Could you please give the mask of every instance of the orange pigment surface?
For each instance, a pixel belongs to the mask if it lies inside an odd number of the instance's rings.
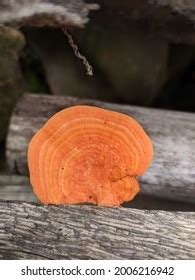
[[[140,190],[136,177],[143,174],[148,168],[152,160],[153,154],[153,149],[151,141],[142,128],[134,119],[126,115],[94,107],[86,106],[75,106],[63,110],[54,115],[35,135],[29,144],[28,155],[28,162],[31,182],[34,191],[40,201],[46,204],[67,204],[90,203],[107,206],[118,206],[124,202],[132,200]]]

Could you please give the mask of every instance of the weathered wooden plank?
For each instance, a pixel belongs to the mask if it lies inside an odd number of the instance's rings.
[[[46,121],[50,117],[55,113],[60,110],[73,105],[83,104],[94,105],[105,108],[125,113],[134,117],[144,128],[151,138],[154,144],[155,155],[153,163],[148,172],[139,179],[142,187],[142,193],[156,197],[181,201],[195,203],[195,114],[176,112],[129,106],[112,104],[89,100],[84,100],[59,96],[55,97],[42,95],[25,95],[16,108],[11,120],[9,130],[7,141],[7,153],[8,163],[12,171],[19,174],[28,175],[27,160],[27,150],[29,141],[33,135]]]
[[[91,10],[95,10],[100,7],[96,4],[87,4],[80,0],[18,0],[1,0],[0,5],[0,24],[32,25],[39,26],[59,26],[61,25],[82,27],[88,20],[88,15]]]
[[[107,259],[195,259],[195,213],[154,211],[146,211],[133,209],[117,208],[105,208],[86,206],[68,206],[64,207],[46,206],[42,206],[28,203],[0,202],[0,258],[5,259]]]

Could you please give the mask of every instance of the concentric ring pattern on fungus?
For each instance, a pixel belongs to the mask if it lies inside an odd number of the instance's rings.
[[[37,132],[31,141],[28,152],[28,160],[31,184],[35,193],[40,201],[45,204],[66,204],[93,203],[99,205],[112,206],[116,206],[133,199],[140,189],[136,177],[143,174],[148,168],[152,160],[153,152],[153,147],[151,141],[142,128],[133,118],[123,114],[95,107],[87,106],[73,106],[59,112],[49,119],[42,129]]]

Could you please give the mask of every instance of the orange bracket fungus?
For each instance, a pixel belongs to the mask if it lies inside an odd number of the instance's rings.
[[[63,110],[54,115],[34,136],[29,146],[28,155],[28,161],[30,173],[30,179],[35,193],[41,202],[47,204],[66,204],[93,203],[98,205],[113,206],[117,206],[125,202],[133,199],[140,189],[136,177],[143,174],[148,168],[152,160],[153,152],[153,147],[151,141],[142,128],[133,118],[123,114],[91,106],[74,106]]]

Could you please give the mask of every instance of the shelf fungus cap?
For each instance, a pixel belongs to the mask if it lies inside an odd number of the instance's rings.
[[[140,190],[136,176],[142,175],[148,168],[152,160],[153,154],[153,147],[151,141],[142,128],[134,119],[124,114],[119,113],[91,106],[74,106],[63,110],[54,115],[35,135],[29,144],[28,157],[31,184],[35,193],[41,202],[45,204],[66,204],[93,203],[98,205],[113,206],[118,206],[124,202],[132,200]]]

